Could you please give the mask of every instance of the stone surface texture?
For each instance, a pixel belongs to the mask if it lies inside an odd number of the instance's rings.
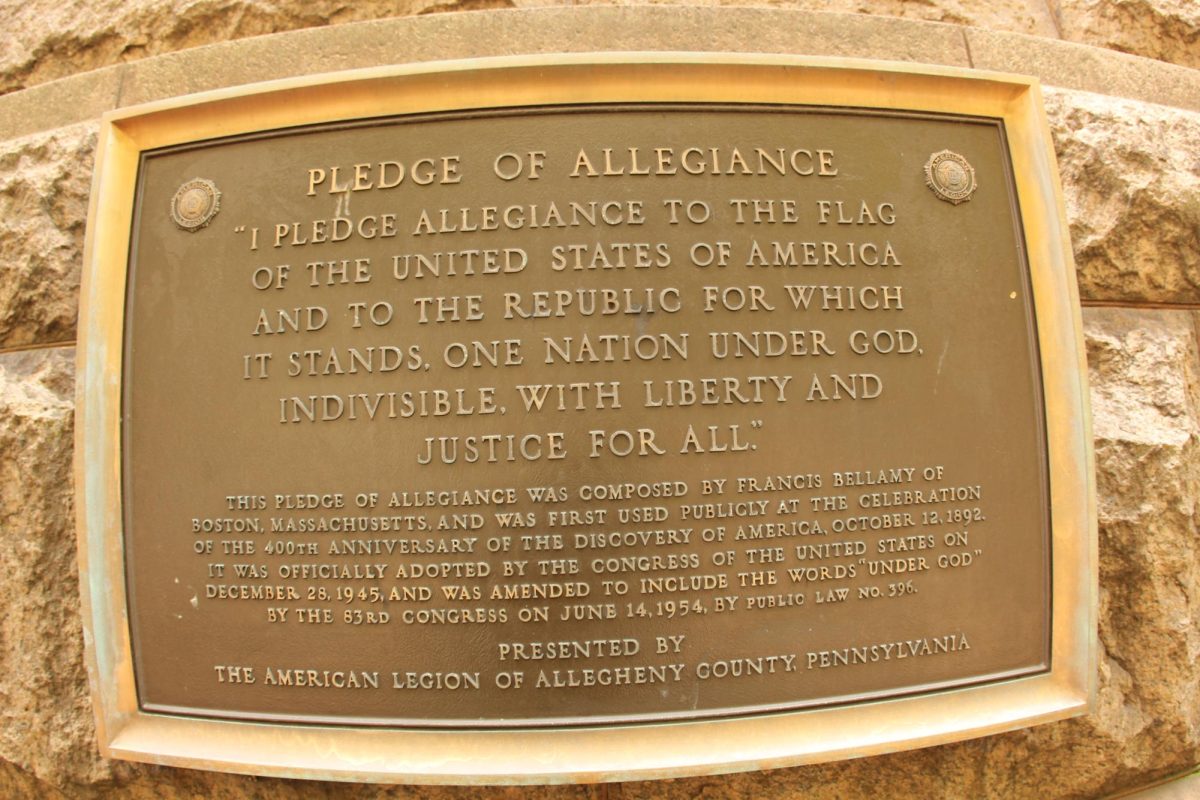
[[[1102,695],[1102,716],[1109,709],[1123,762],[1200,756],[1200,574],[1196,517],[1200,491],[1200,465],[1197,448],[1200,419],[1200,373],[1197,366],[1196,320],[1193,312],[1155,312],[1115,309],[1089,309],[1087,323],[1099,499],[1102,665],[1109,673],[1110,694]]]
[[[74,338],[83,244],[96,128],[90,124],[0,143],[0,348],[66,341]]]
[[[58,2],[43,0],[27,3],[5,0],[2,7],[11,31],[0,47],[0,91],[9,91],[120,62],[129,61],[209,43],[281,31],[383,17],[419,13],[433,4],[419,0],[397,2],[320,0],[312,3],[262,0],[112,0]]]
[[[89,753],[95,746],[83,661],[81,622],[76,601],[70,595],[78,592],[74,547],[72,460],[74,348],[52,348],[0,355],[0,480],[0,530],[4,533],[0,555],[0,665],[0,759],[55,786],[94,780],[106,774],[106,765]],[[0,788],[8,778],[0,772]]]
[[[1200,66],[1200,5],[1193,0],[1052,0],[1064,37],[1070,40],[1157,59],[1195,68]]]
[[[1200,112],[1078,91],[1046,87],[1047,115],[1055,141],[1084,305],[1083,317],[1090,376],[1098,491],[1100,578],[1099,690],[1096,711],[1085,717],[947,746],[833,764],[725,776],[608,785],[508,788],[370,786],[264,779],[110,761],[98,756],[83,653],[75,548],[72,463],[75,319],[96,120],[0,142],[0,605],[0,798],[250,798],[300,800],[329,798],[582,800],[728,798],[1008,800],[1105,798],[1193,768],[1200,760],[1200,543],[1196,515],[1200,492],[1200,355],[1197,350],[1200,297]],[[238,37],[359,20],[454,10],[534,6],[532,0],[394,1],[203,0],[64,2],[0,0],[11,32],[0,44],[0,93],[115,64]],[[1196,68],[1200,63],[1200,5],[1192,0],[882,0],[800,0],[776,6],[882,14],[1096,45]]]
[[[1046,107],[1056,148],[1082,297],[1088,300],[1195,303],[1200,296],[1200,115],[1158,105],[1046,88]]]

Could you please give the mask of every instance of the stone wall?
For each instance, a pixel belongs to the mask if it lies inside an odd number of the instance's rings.
[[[4,0],[9,32],[0,52],[0,405],[0,797],[504,798],[875,798],[1093,798],[1113,795],[1194,769],[1200,759],[1200,583],[1196,506],[1200,493],[1200,369],[1196,316],[1200,295],[1200,7],[1190,0],[854,0],[781,2],[753,10],[702,1],[688,6],[590,4],[588,8],[535,8],[526,0],[366,0],[141,0],[95,3]],[[1092,394],[1100,522],[1099,702],[1090,716],[962,743],[827,765],[716,777],[612,785],[520,788],[383,787],[262,779],[102,760],[97,753],[83,654],[73,516],[72,461],[74,344],[82,246],[99,114],[112,107],[281,76],[388,63],[510,53],[594,50],[610,45],[620,49],[745,50],[880,58],[1022,72],[1041,77],[1061,170],[1079,277]]]

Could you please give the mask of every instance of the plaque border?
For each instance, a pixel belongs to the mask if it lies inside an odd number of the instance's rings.
[[[192,768],[321,780],[447,784],[521,784],[611,781],[716,774],[848,759],[957,741],[1075,716],[1094,708],[1096,691],[1097,552],[1094,466],[1079,299],[1058,173],[1037,79],[1024,76],[893,62],[774,55],[627,52],[504,57],[377,67],[235,87],[108,112],[101,122],[85,243],[77,359],[75,466],[78,552],[86,658],[100,750],[107,757]],[[1004,122],[1028,258],[1042,369],[1051,514],[1051,668],[1040,674],[933,693],[807,710],[693,721],[547,729],[455,730],[357,728],[219,720],[141,711],[134,679],[124,571],[120,412],[126,280],[139,158],[145,150],[273,129],[402,114],[592,103],[701,103],[851,107],[989,117]]]

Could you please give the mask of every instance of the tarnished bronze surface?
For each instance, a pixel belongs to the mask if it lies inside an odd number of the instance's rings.
[[[1049,662],[1046,461],[1027,276],[1001,127],[993,121],[863,112],[703,106],[633,106],[396,119],[188,147],[144,156],[131,263],[125,390],[127,557],[136,672],[144,709],[225,716],[373,724],[503,726],[711,716],[886,696],[1036,672]],[[925,161],[943,148],[967,154],[982,179],[971,204],[943,204],[925,187]],[[196,174],[221,188],[220,221],[194,234],[171,224],[165,209]]]
[[[429,780],[609,778],[768,766],[931,743],[1062,716],[1086,705],[1093,604],[1089,457],[1069,263],[1044,127],[1026,84],[911,74],[881,95],[868,69],[814,66],[804,103],[787,68],[748,64],[592,65],[591,104],[581,105],[571,62],[549,69],[379,76],[322,86],[208,100],[202,116],[168,106],[109,123],[92,215],[82,391],[81,559],[95,632],[102,742],[110,753],[173,763],[317,777]],[[97,370],[119,366],[120,393]],[[327,752],[302,764],[289,753]]]

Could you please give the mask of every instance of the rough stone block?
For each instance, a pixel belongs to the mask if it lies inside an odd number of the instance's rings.
[[[83,658],[73,514],[72,447],[73,419],[73,347],[0,355],[0,497],[0,526],[5,544],[0,550],[0,685],[0,757],[33,776],[58,786],[104,778],[107,773],[96,751],[92,713]],[[24,780],[14,774],[0,780]]]
[[[1080,296],[1085,300],[1166,303],[1200,303],[1200,157],[1200,113],[1092,94],[1046,88],[1046,107],[1056,148],[1079,280]]]
[[[97,68],[220,41],[357,20],[416,14],[434,4],[426,0],[362,0],[315,0],[311,3],[286,0],[33,0],[29,2],[4,2],[8,33],[0,45],[0,94]]]
[[[0,143],[0,347],[8,347],[62,342],[74,339],[84,235],[91,180],[96,124],[85,124]]]
[[[1200,5],[1193,0],[1054,0],[1063,38],[1161,60],[1194,68],[1200,67]]]

